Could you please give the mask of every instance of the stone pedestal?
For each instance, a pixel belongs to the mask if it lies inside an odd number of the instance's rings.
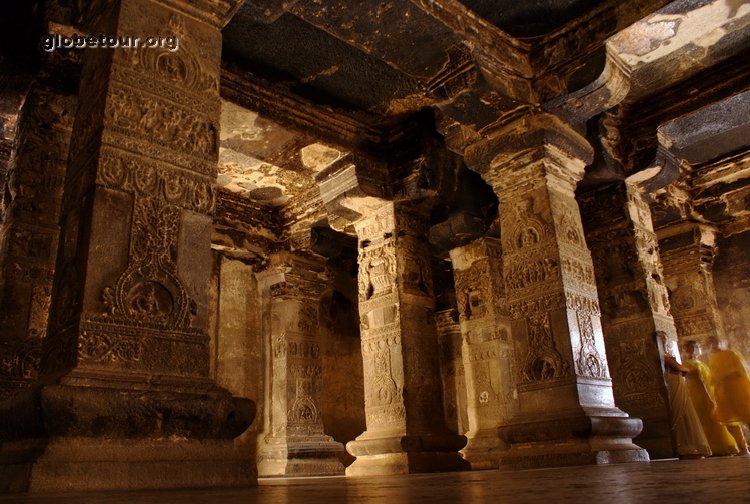
[[[466,375],[469,429],[467,433],[468,443],[461,453],[471,464],[472,469],[489,469],[498,467],[501,453],[508,446],[498,437],[498,427],[503,426],[517,411],[516,386],[516,371],[511,336],[511,325],[506,302],[501,245],[498,239],[481,238],[468,245],[450,250],[450,255],[454,271],[457,299],[463,343],[462,351]]]
[[[618,182],[587,193],[579,198],[587,241],[592,253],[601,309],[604,337],[616,405],[631,415],[642,419],[644,427],[636,442],[647,450],[652,459],[675,457],[671,439],[668,394],[654,334],[658,330],[664,331],[672,339],[676,334],[674,322],[669,312],[670,307],[664,282],[658,243],[653,228],[650,210],[638,188],[625,182]]]
[[[427,218],[407,203],[388,202],[355,223],[359,244],[359,306],[365,389],[365,408],[367,431],[347,444],[347,450],[358,459],[346,470],[347,476],[397,474],[468,469],[468,463],[461,458],[458,452],[466,442],[464,437],[453,434],[445,427],[442,403],[433,294],[427,238],[428,225]]]
[[[33,383],[37,374],[42,342],[46,334],[59,233],[59,222],[64,179],[67,166],[68,151],[76,102],[76,98],[42,85],[35,85],[26,95],[18,124],[17,140],[4,187],[5,197],[2,220],[0,279],[2,294],[0,305],[0,400],[7,398]]]
[[[234,446],[233,439],[247,428],[255,415],[253,402],[236,398],[210,380],[207,323],[208,287],[211,261],[210,242],[218,141],[221,28],[236,3],[193,5],[142,0],[92,4],[90,32],[116,35],[178,37],[181,46],[174,52],[167,47],[117,50],[91,49],[84,56],[80,93],[73,129],[62,207],[60,246],[54,277],[48,334],[43,343],[39,380],[32,390],[3,404],[0,414],[0,491],[17,490],[45,491],[247,485],[255,482],[255,469],[247,451]]]
[[[716,241],[717,229],[710,225],[686,221],[658,229],[659,244],[664,270],[665,282],[669,292],[671,311],[677,330],[679,341],[698,340],[703,348],[709,348],[705,341],[712,336],[725,340],[721,315],[717,304],[713,276],[713,263],[717,252]]]
[[[322,367],[319,316],[320,298],[328,284],[323,260],[286,253],[274,256],[269,270],[257,274],[262,297],[266,304],[264,330],[268,333],[266,362],[269,385],[264,418],[264,430],[258,441],[258,470],[260,476],[307,476],[344,474],[344,468],[339,457],[343,451],[343,446],[324,433],[321,411],[321,389]]]
[[[584,140],[556,118],[546,115],[530,115],[494,133],[491,138],[467,149],[466,160],[493,188],[499,197],[504,277],[518,372],[518,414],[500,429],[501,436],[511,446],[500,461],[502,466],[533,467],[649,460],[646,451],[631,442],[642,428],[641,420],[629,417],[615,406],[601,327],[599,306],[591,255],[586,246],[578,207],[574,195],[575,183],[582,177],[586,161],[591,158],[591,149]]]
[[[469,426],[467,410],[467,400],[465,374],[462,352],[462,341],[460,325],[458,318],[458,313],[454,308],[436,313],[438,344],[440,355],[440,365],[443,393],[443,404],[446,424],[451,433],[462,434],[468,430]]]

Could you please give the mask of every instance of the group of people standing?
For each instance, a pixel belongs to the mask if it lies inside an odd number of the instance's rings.
[[[735,351],[723,348],[717,338],[711,337],[706,340],[709,350],[708,358],[700,361],[701,351],[700,342],[692,340],[687,342],[684,349],[686,357],[685,362],[681,363],[668,343],[666,334],[662,331],[656,332],[669,397],[671,426],[676,451],[680,458],[701,458],[709,456],[750,455],[743,431],[743,425],[750,426],[750,379],[742,357]]]

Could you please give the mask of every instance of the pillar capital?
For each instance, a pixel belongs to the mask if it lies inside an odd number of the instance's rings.
[[[558,117],[547,113],[532,113],[485,134],[484,138],[466,148],[465,159],[469,168],[478,173],[496,190],[504,193],[535,179],[540,180],[539,176],[533,177],[532,172],[543,176],[551,184],[558,185],[562,182],[567,190],[573,191],[578,181],[583,177],[585,166],[593,160],[593,149],[586,139]]]

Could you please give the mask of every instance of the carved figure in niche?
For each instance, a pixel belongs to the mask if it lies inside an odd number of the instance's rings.
[[[132,287],[126,297],[126,304],[129,316],[146,316],[154,318],[168,317],[173,312],[173,300],[171,295],[165,287],[155,282],[149,281],[136,284]]]
[[[478,399],[480,404],[485,404],[489,402],[490,398],[490,394],[486,391],[482,391],[479,395]]]
[[[579,314],[579,324],[581,335],[581,347],[577,361],[580,375],[602,378],[606,378],[606,372],[600,358],[596,345],[593,324],[590,316],[585,314]]]
[[[368,300],[379,294],[390,290],[395,282],[395,264],[390,254],[391,248],[387,244],[371,251],[361,250],[359,261],[360,266],[359,283],[359,292],[361,299]]]
[[[673,441],[677,452],[680,458],[701,458],[711,455],[711,451],[688,391],[685,377],[690,370],[676,359],[676,353],[670,344],[664,331],[656,331],[655,335],[669,395],[670,401],[670,421]]]
[[[715,419],[716,403],[710,390],[711,378],[709,367],[698,359],[701,352],[699,341],[691,340],[685,344],[687,359],[684,364],[689,370],[686,378],[688,390],[693,404],[700,419],[703,430],[714,456],[737,455],[739,451],[737,444],[727,428]]]
[[[568,371],[567,365],[563,361],[562,357],[555,346],[549,322],[549,315],[545,312],[531,314],[527,320],[529,335],[529,349],[526,359],[527,363],[522,373],[522,380],[526,382],[546,381],[564,376]]]
[[[538,231],[532,227],[527,227],[520,231],[517,243],[517,248],[531,247],[539,243],[540,237]]]
[[[712,385],[716,402],[716,409],[715,416],[717,420],[728,427],[731,433],[735,438],[741,452],[748,453],[748,448],[742,432],[741,424],[750,425],[750,381],[744,361],[738,353],[724,347],[725,343],[721,342],[714,336],[710,336],[707,341],[710,349],[709,364]]]

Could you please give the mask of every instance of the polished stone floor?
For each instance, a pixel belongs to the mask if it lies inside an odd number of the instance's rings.
[[[750,502],[750,458],[737,457],[704,460],[662,461],[646,463],[516,471],[492,471],[350,479],[330,478],[263,479],[257,488],[246,489],[93,493],[85,494],[23,495],[0,497],[0,503],[57,504],[173,504],[217,503],[226,504],[269,504],[292,503],[317,504],[380,502],[391,504],[414,503],[530,503],[587,502],[604,504],[657,502],[662,503],[715,503],[730,504]]]

